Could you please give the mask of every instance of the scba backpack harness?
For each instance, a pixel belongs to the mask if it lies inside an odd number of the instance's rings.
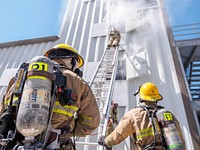
[[[162,146],[164,150],[183,150],[184,148],[184,146],[174,122],[173,115],[163,107],[162,106],[158,106],[155,108],[144,106],[137,106],[144,109],[147,113],[150,121],[153,127],[154,137],[154,141],[150,144],[146,146],[145,146],[144,150],[157,149],[154,147],[158,146]],[[156,135],[160,136],[159,137],[161,142],[157,142],[156,139]]]

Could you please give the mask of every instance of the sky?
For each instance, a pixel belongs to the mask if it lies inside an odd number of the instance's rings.
[[[171,26],[175,26],[189,24],[200,23],[200,0],[164,0],[165,2],[165,4],[166,10],[168,14],[168,18],[170,22]]]
[[[42,37],[50,36],[54,35],[58,35],[60,26],[61,25],[61,21],[63,17],[65,8],[66,8],[68,0],[0,0],[0,43],[4,43],[6,42],[22,40],[35,38]]]
[[[29,39],[50,36],[54,35],[58,35],[60,26],[61,25],[61,21],[64,15],[64,11],[67,5],[68,0],[0,0],[0,43]],[[198,8],[200,5],[200,0],[164,0],[166,5],[165,4],[168,15],[168,18],[170,22],[171,26],[174,26],[186,24],[200,23],[200,9]]]

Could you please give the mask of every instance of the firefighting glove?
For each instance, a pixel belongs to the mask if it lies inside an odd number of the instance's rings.
[[[104,145],[105,136],[101,135],[98,140],[99,145],[105,146]]]
[[[104,146],[105,146],[105,136],[103,136],[101,135],[98,140],[98,144]]]

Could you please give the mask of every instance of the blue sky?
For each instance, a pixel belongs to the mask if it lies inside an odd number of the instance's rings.
[[[54,35],[58,35],[60,24],[61,26],[61,21],[63,17],[65,8],[66,8],[68,0],[0,0],[0,21],[1,19],[0,28],[0,43],[28,39],[34,38],[43,37]],[[163,0],[165,1],[169,19],[172,26],[185,24],[200,23],[200,9],[198,8],[200,5],[200,0]]]
[[[66,8],[67,2],[69,0],[0,0],[0,43],[34,38],[43,37],[54,35],[58,35],[60,25],[60,21],[63,17],[65,8]]]
[[[168,14],[168,18],[170,22],[171,26],[175,26],[187,24],[200,23],[200,0],[164,0],[166,5],[165,6]]]

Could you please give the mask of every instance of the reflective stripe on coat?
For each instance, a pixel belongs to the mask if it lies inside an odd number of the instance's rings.
[[[73,129],[76,136],[84,136],[88,135],[94,131],[98,126],[100,122],[100,115],[96,100],[92,92],[92,91],[86,82],[76,74],[69,70],[67,70],[63,71],[63,73],[67,78],[67,82],[66,89],[73,89],[77,96],[77,100],[73,105],[64,107],[60,105],[59,106],[59,102],[56,102],[53,115],[52,118],[52,126],[55,128],[61,128],[66,126],[68,122],[68,120],[71,120],[70,125],[71,129]],[[77,117],[76,122],[73,115],[77,115],[78,119]]]

